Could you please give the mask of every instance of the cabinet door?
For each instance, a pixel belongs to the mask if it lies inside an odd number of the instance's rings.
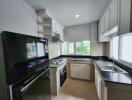
[[[130,25],[131,19],[130,21],[131,13],[131,3],[132,1],[130,0],[120,0],[120,24],[119,28],[120,26],[120,31],[119,35],[125,34],[130,32]]]
[[[118,1],[120,0],[113,0],[111,4],[110,5],[110,29],[111,29],[116,26],[118,25],[118,17],[119,11],[118,13],[119,7],[119,2]]]
[[[97,22],[93,23],[91,25],[91,43],[97,43],[97,35],[98,37],[97,32]]]
[[[104,16],[100,19],[99,26],[99,36],[100,36],[104,33],[105,29],[104,31],[105,28],[104,23],[105,25],[104,20],[105,22],[104,17]]]
[[[80,78],[83,79],[90,80],[90,65],[88,64],[80,64]]]
[[[105,25],[103,26],[105,26],[105,30],[103,31],[108,32],[110,28],[109,23],[110,19],[109,15],[110,17],[110,9],[108,8],[105,13],[104,18],[105,16],[105,22],[104,20]]]
[[[102,17],[99,22],[98,27],[99,27],[98,32],[98,39],[100,43],[101,41],[101,37],[100,39],[101,36],[104,32],[104,17]]]
[[[97,69],[95,67],[95,85],[97,90],[97,75],[98,77],[97,73]]]
[[[64,27],[60,26],[60,40],[63,41],[64,41],[64,35],[63,28]]]
[[[101,36],[105,33],[105,17],[103,16],[100,20],[99,25],[98,38],[99,43],[100,42],[104,42],[109,41],[109,37],[105,37]]]
[[[55,21],[56,20],[52,19],[52,32],[53,32],[57,31],[54,29],[56,28],[55,25]]]
[[[102,80],[99,73],[98,72],[96,68],[95,71],[95,83],[97,92],[99,99],[100,100],[102,100],[102,88],[101,83],[102,85]]]
[[[101,87],[102,80],[99,74],[98,73],[97,80],[97,91],[99,99],[100,100],[102,100],[102,95],[101,97],[102,93],[102,85]]]
[[[56,22],[56,32],[59,33],[59,24],[60,23]]]
[[[70,64],[71,68],[71,76],[72,78],[76,78],[81,79],[90,80],[90,65],[86,64]]]
[[[71,68],[71,77],[74,78],[80,78],[80,65],[78,64],[70,64]]]

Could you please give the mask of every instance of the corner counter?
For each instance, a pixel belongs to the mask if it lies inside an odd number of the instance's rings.
[[[95,81],[96,87],[98,94],[99,100],[132,100],[132,94],[131,96],[132,90],[132,77],[131,73],[127,72],[126,73],[118,72],[103,71],[99,68],[101,67],[100,64],[101,62],[103,65],[103,62],[104,62],[104,67],[105,66],[107,67],[108,65],[106,64],[109,64],[113,64],[110,62],[105,63],[106,61],[104,61],[103,60],[100,62],[101,61],[94,60],[95,72]]]
[[[53,64],[51,60],[49,65],[50,67],[50,81],[51,83],[50,82],[51,86],[51,92],[53,95],[57,95],[58,92],[60,88],[60,70],[64,68],[67,63],[67,60],[66,60],[61,64]]]

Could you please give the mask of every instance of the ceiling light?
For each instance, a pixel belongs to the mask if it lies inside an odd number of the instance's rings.
[[[80,14],[76,14],[75,17],[78,18],[80,17]]]

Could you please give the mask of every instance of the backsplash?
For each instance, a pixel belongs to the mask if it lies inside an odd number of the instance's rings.
[[[60,43],[59,42],[53,43],[54,42],[49,42],[48,46],[49,52],[49,59],[50,59],[60,56]]]

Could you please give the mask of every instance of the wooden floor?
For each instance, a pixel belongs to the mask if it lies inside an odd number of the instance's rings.
[[[52,96],[52,100],[98,100],[97,94],[95,86],[95,83],[93,82],[82,81],[80,80],[67,79],[64,84],[62,88],[60,90],[58,94],[58,96]]]

